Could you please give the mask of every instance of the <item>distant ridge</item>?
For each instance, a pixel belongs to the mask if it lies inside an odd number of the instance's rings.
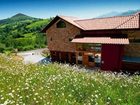
[[[140,9],[136,10],[131,10],[118,14],[118,16],[126,16],[136,14],[138,12],[140,12]]]
[[[138,10],[129,10],[125,12],[116,12],[116,11],[105,14],[99,16],[96,18],[102,18],[106,17],[119,16],[126,16],[136,14],[138,12],[140,12],[140,9],[136,9]]]
[[[21,13],[19,13],[11,17],[6,19],[0,20],[0,24],[6,24],[15,22],[19,21],[30,20],[39,20],[39,18],[35,18]]]
[[[110,12],[99,16],[96,18],[100,18],[109,17],[116,16],[121,13],[114,11],[112,12]]]
[[[21,17],[30,17],[26,15],[21,13],[19,13],[15,15],[10,18]]]

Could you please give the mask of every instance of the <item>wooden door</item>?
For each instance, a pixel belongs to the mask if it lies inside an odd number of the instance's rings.
[[[102,56],[101,61],[101,69],[103,70],[107,70],[116,71],[120,70],[121,66],[122,57],[123,51],[123,46],[121,45],[114,45],[104,44],[103,46],[102,44],[101,58]]]

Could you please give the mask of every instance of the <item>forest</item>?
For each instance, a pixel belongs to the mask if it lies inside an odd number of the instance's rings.
[[[46,38],[45,34],[41,33],[41,31],[52,19],[53,18],[43,19],[31,17],[20,13],[17,14],[11,17],[6,19],[0,20],[0,52],[14,51],[16,50],[20,51],[24,51],[38,48],[42,48],[46,47]]]

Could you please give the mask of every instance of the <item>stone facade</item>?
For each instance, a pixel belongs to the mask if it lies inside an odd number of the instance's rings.
[[[130,45],[125,45],[124,50],[124,54],[125,56],[134,57],[140,57],[140,44],[128,44]]]
[[[76,35],[80,34],[80,29],[65,21],[66,25],[66,28],[57,28],[56,25],[60,20],[60,19],[50,27],[46,32],[47,34],[46,33],[47,37],[48,47],[50,51],[55,51],[70,52],[75,52],[76,50],[76,46],[75,44],[70,42],[70,39],[74,38]]]
[[[140,39],[140,31],[136,30],[134,31],[127,31],[127,34],[130,41],[130,44],[129,45],[125,45],[124,50],[124,56],[135,57],[140,57],[140,42],[131,42],[131,40],[136,39]]]

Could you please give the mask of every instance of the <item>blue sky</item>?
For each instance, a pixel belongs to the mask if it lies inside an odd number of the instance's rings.
[[[63,15],[74,16],[82,18],[91,18],[108,13],[114,11],[121,12],[129,10],[133,10],[140,9],[140,0],[0,0],[0,19],[3,19],[9,17],[18,13],[23,13],[27,15],[35,17],[44,18],[53,17],[57,15]]]

